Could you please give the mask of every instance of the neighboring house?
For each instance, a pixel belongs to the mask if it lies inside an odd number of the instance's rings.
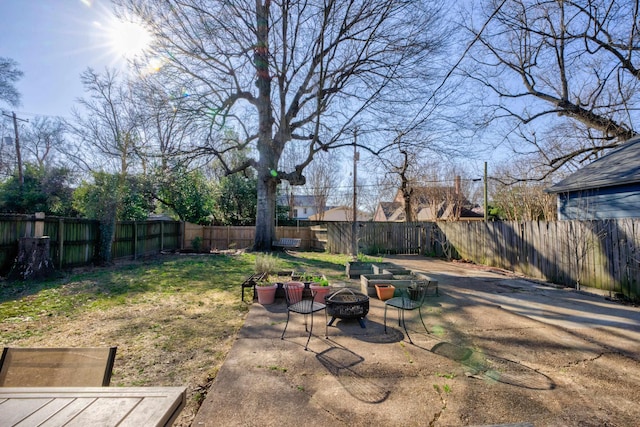
[[[640,217],[640,136],[626,142],[613,151],[598,159],[559,182],[545,190],[549,194],[558,194],[557,204],[558,220],[570,220],[574,219],[583,220]]]
[[[381,221],[388,222],[403,221],[405,216],[404,209],[404,202],[392,201],[394,202],[380,202],[376,208],[375,213],[374,211],[373,221]],[[398,219],[401,217],[403,219]]]
[[[410,198],[416,221],[455,220],[478,220],[484,217],[480,207],[469,202],[467,198],[461,192],[460,180],[458,177],[454,186],[439,186],[414,188]],[[393,202],[380,202],[374,214],[373,221],[394,222],[402,222],[406,220],[405,201],[401,190],[399,189]]]
[[[352,221],[353,216],[352,214],[353,210],[352,207],[340,206],[326,210],[323,215],[321,220],[319,214],[315,214],[309,217],[309,221],[328,221],[345,222]],[[359,210],[358,215],[358,221],[368,221],[372,218]]]
[[[277,205],[289,207],[289,218],[294,219],[307,219],[311,216],[317,213],[317,207],[319,205],[316,201],[315,196],[301,195],[279,195],[277,198]]]

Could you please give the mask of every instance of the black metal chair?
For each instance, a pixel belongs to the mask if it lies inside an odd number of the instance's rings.
[[[304,315],[305,331],[309,333],[305,347],[305,352],[308,348],[308,344],[310,340],[312,333],[314,321],[314,313],[325,310],[325,336],[328,337],[326,305],[315,301],[314,302],[315,292],[309,289],[305,289],[303,282],[288,282],[283,284],[287,308],[287,320],[281,338],[284,339],[291,312]],[[310,314],[311,320],[308,326],[307,318]]]
[[[430,333],[423,319],[421,309],[424,304],[428,289],[428,283],[420,282],[416,282],[411,285],[411,287],[403,289],[399,289],[401,296],[392,298],[385,301],[384,320],[384,327],[385,333],[387,333],[386,320],[388,307],[395,307],[398,311],[398,324],[403,327],[410,343],[413,343],[406,326],[406,319],[405,312],[408,311],[418,310],[421,321],[427,333]]]
[[[74,386],[97,387],[109,385],[115,358],[117,347],[91,348],[9,348],[5,347],[0,360],[0,386],[5,387],[70,387]]]

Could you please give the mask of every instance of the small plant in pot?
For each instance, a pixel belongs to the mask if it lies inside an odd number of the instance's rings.
[[[305,277],[305,282],[309,282],[309,288],[314,294],[314,301],[324,303],[324,299],[326,295],[330,293],[332,289],[329,285],[329,282],[324,275],[310,275]]]
[[[270,282],[266,280],[264,281],[260,281],[256,283],[256,290],[258,298],[258,302],[264,305],[273,304],[275,300],[275,296],[278,286],[278,282]]]
[[[269,274],[277,270],[278,264],[277,258],[270,254],[260,254],[256,256],[255,267],[255,273],[261,273],[268,279],[260,281],[256,284],[256,291],[259,303],[264,305],[273,304],[275,300],[275,296],[278,286],[278,282],[270,281],[269,278]]]

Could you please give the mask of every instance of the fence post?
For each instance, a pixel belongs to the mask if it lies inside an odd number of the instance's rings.
[[[133,259],[136,260],[137,258],[137,240],[138,236],[137,227],[137,221],[134,221],[133,224]]]
[[[43,212],[36,212],[35,215],[35,220],[34,233],[33,237],[39,238],[44,236],[44,225],[45,213]]]
[[[58,232],[58,261],[59,269],[63,269],[64,251],[64,219],[60,217],[59,221]]]
[[[179,250],[183,250],[184,249],[185,229],[185,221],[181,221],[180,227],[179,238]]]

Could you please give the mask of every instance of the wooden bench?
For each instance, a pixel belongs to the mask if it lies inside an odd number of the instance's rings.
[[[272,246],[282,248],[283,250],[295,248],[299,248],[301,244],[301,239],[299,238],[280,238],[280,239],[272,242]]]

